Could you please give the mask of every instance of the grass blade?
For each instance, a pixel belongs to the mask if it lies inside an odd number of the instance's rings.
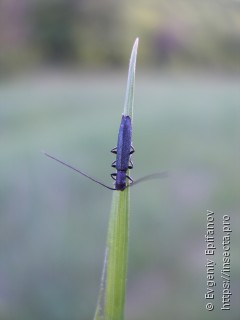
[[[123,114],[125,115],[129,115],[133,120],[133,110],[134,98],[135,78],[136,61],[137,57],[137,52],[138,48],[139,38],[136,38],[132,50],[129,65],[128,77],[127,84],[126,93],[125,97],[124,110]]]
[[[110,319],[119,320],[123,319],[124,314],[125,292],[127,269],[128,243],[129,206],[129,187],[123,191],[114,192],[113,195],[111,212],[110,217],[107,243],[108,253],[108,258],[106,278],[105,301],[105,319]]]
[[[127,188],[123,191],[114,191],[112,200],[107,239],[107,243],[101,284],[95,316],[93,320],[123,320],[124,316],[125,293],[126,287],[127,266],[128,254],[129,212],[129,204],[130,188]],[[135,41],[132,51],[130,60],[125,101],[123,115],[129,115],[132,119],[134,96],[135,71],[138,43],[138,37]]]

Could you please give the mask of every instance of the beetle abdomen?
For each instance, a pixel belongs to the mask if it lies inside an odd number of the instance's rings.
[[[116,167],[117,170],[124,171],[126,172],[128,168],[131,148],[131,139],[132,133],[131,122],[131,118],[128,116],[124,116],[123,114],[119,130],[117,146]]]

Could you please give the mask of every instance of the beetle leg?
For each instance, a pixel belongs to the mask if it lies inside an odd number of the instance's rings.
[[[126,179],[127,177],[130,181],[130,185],[131,184],[133,183],[133,180],[130,176],[126,175]]]
[[[111,176],[113,180],[117,180],[116,179],[117,174],[116,173],[112,173]]]
[[[112,149],[111,152],[115,154],[117,154],[117,147],[116,147]]]
[[[113,161],[111,166],[114,168],[116,168],[116,161],[117,160]]]
[[[128,169],[132,169],[133,167],[133,163],[131,159],[129,161]]]
[[[131,145],[130,154],[134,153],[135,151],[134,147]]]

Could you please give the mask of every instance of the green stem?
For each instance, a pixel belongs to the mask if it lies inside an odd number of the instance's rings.
[[[113,193],[112,207],[110,217],[108,234],[107,245],[108,262],[107,269],[106,280],[105,303],[105,320],[119,320],[123,319],[125,296],[125,292],[127,269],[128,245],[128,236],[129,214],[129,187],[123,191],[118,191]]]

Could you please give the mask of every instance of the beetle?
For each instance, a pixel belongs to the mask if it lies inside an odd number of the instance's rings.
[[[131,119],[129,116],[122,115],[122,117],[118,135],[117,147],[116,147],[111,150],[112,153],[116,154],[116,160],[112,163],[112,167],[116,168],[117,172],[110,175],[115,181],[115,190],[124,190],[126,187],[126,179],[129,179],[132,184],[134,180],[128,175],[126,174],[127,170],[133,168],[133,163],[131,159],[131,156],[135,151],[131,143],[132,132]]]
[[[145,180],[157,178],[162,178],[167,176],[166,172],[155,173],[150,175],[145,176],[135,181],[127,174],[128,170],[133,168],[133,164],[131,156],[135,151],[132,145],[132,129],[131,120],[130,116],[122,114],[122,117],[119,129],[118,136],[117,146],[110,151],[116,155],[116,159],[112,163],[112,167],[116,168],[116,172],[111,174],[111,176],[115,182],[115,187],[110,187],[99,181],[95,179],[78,169],[68,164],[45,152],[43,153],[50,158],[58,162],[79,173],[84,176],[108,189],[113,190],[117,190],[122,191],[129,187]],[[127,184],[127,178],[131,182]]]

